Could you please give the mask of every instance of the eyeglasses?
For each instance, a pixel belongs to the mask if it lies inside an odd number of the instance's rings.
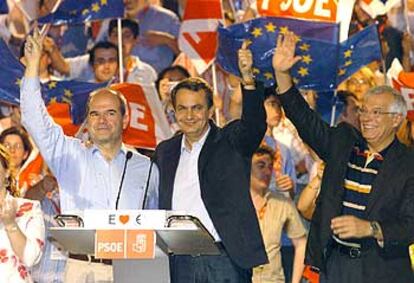
[[[24,145],[22,144],[14,144],[4,143],[4,147],[9,150],[20,150],[24,148]]]
[[[366,116],[370,115],[375,118],[379,118],[381,115],[394,114],[401,114],[398,112],[394,112],[384,111],[380,109],[378,109],[368,110],[363,108],[359,108],[357,113],[361,116]]]

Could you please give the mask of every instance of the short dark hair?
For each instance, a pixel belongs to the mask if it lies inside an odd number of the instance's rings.
[[[113,49],[116,51],[117,57],[117,59],[119,55],[118,52],[118,47],[114,44],[108,41],[101,41],[97,43],[89,50],[89,61],[90,65],[93,65],[95,60],[95,51],[98,49]]]
[[[2,132],[0,136],[0,143],[3,144],[6,137],[10,135],[16,135],[20,137],[22,141],[24,149],[28,154],[28,155],[31,153],[32,149],[32,145],[30,141],[29,137],[26,131],[21,128],[15,127],[10,127]],[[27,158],[26,159],[22,161],[25,162]]]
[[[167,73],[176,71],[182,74],[183,76],[183,77],[187,78],[191,77],[191,76],[187,69],[179,65],[173,65],[175,66],[170,66],[164,69],[159,73],[156,82],[155,80],[155,85],[157,90],[159,89],[160,81],[165,78],[164,77]]]
[[[107,91],[107,92],[112,94],[119,100],[120,106],[120,111],[122,116],[124,116],[126,113],[127,105],[127,101],[123,94],[120,91],[109,88],[100,88],[91,92],[88,98],[86,105],[86,117],[88,116],[90,108],[90,103],[92,99],[96,94],[101,92],[103,91]]]
[[[263,155],[267,155],[271,158],[272,162],[274,161],[274,157],[275,153],[273,149],[270,147],[266,145],[262,144],[255,150],[254,155],[262,156]]]
[[[349,98],[351,97],[355,99],[356,100],[358,100],[358,97],[353,92],[345,90],[339,90],[337,93],[338,100],[343,103],[345,109],[347,107],[349,102],[348,99]]]
[[[137,21],[136,20],[128,19],[122,19],[121,22],[121,28],[126,28],[130,29],[134,36],[134,38],[137,38],[139,34],[139,25]],[[109,24],[108,33],[109,36],[111,34],[113,30],[117,31],[117,19],[112,19]]]
[[[209,110],[213,105],[213,91],[212,89],[206,81],[201,78],[197,77],[192,77],[184,80],[178,83],[173,89],[171,95],[172,102],[174,109],[176,106],[176,97],[179,90],[184,89],[185,89],[196,92],[203,90],[205,95],[208,108]]]

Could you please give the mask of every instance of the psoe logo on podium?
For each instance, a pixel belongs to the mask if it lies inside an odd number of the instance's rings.
[[[125,258],[125,230],[97,230],[95,240],[95,257],[105,259],[121,259]]]
[[[126,245],[127,249],[126,258],[133,259],[153,259],[155,256],[155,243],[156,235],[154,230],[127,230]]]

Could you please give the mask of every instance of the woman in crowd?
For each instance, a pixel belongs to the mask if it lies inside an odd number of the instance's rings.
[[[12,187],[14,183],[10,171],[10,156],[6,148],[0,144],[0,282],[10,283],[27,282],[33,282],[28,269],[29,268],[39,262],[42,255],[42,249],[44,245],[45,230],[43,216],[38,202],[20,198],[16,198],[12,193],[16,191]]]
[[[38,153],[37,149],[33,149],[27,133],[21,128],[12,127],[2,132],[0,136],[0,142],[10,153],[10,170],[12,175],[15,176],[14,180],[15,184],[13,190],[15,195],[24,196],[29,199],[40,201],[42,211],[44,215],[46,226],[49,227],[57,226],[53,217],[60,213],[59,196],[55,179],[49,174],[48,174],[41,157]],[[63,277],[67,256],[56,247],[48,240],[46,242],[44,256],[39,264],[34,267],[32,271],[32,277],[37,283],[58,282],[63,282]]]

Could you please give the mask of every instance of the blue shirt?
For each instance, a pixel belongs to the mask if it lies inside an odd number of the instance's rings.
[[[60,187],[60,197],[62,214],[69,211],[81,211],[87,209],[115,209],[115,204],[120,184],[121,177],[128,149],[123,145],[115,157],[111,161],[107,161],[96,146],[88,147],[80,140],[72,137],[65,136],[61,127],[53,122],[47,111],[41,96],[39,80],[24,78],[21,89],[21,103],[22,123],[31,135],[41,154],[57,179]],[[145,187],[149,171],[150,161],[147,157],[134,152],[128,163],[119,202],[119,209],[141,209]],[[155,163],[150,178],[147,203],[147,208],[158,208],[158,170]]]
[[[151,65],[158,73],[167,67],[170,66],[174,59],[174,52],[166,45],[161,45],[153,47],[147,45],[143,39],[147,31],[158,31],[167,33],[177,38],[179,33],[180,22],[177,16],[171,11],[162,7],[154,5],[150,5],[138,13],[137,18],[139,23],[140,35],[137,43],[132,51],[132,54],[138,56],[143,61]]]

